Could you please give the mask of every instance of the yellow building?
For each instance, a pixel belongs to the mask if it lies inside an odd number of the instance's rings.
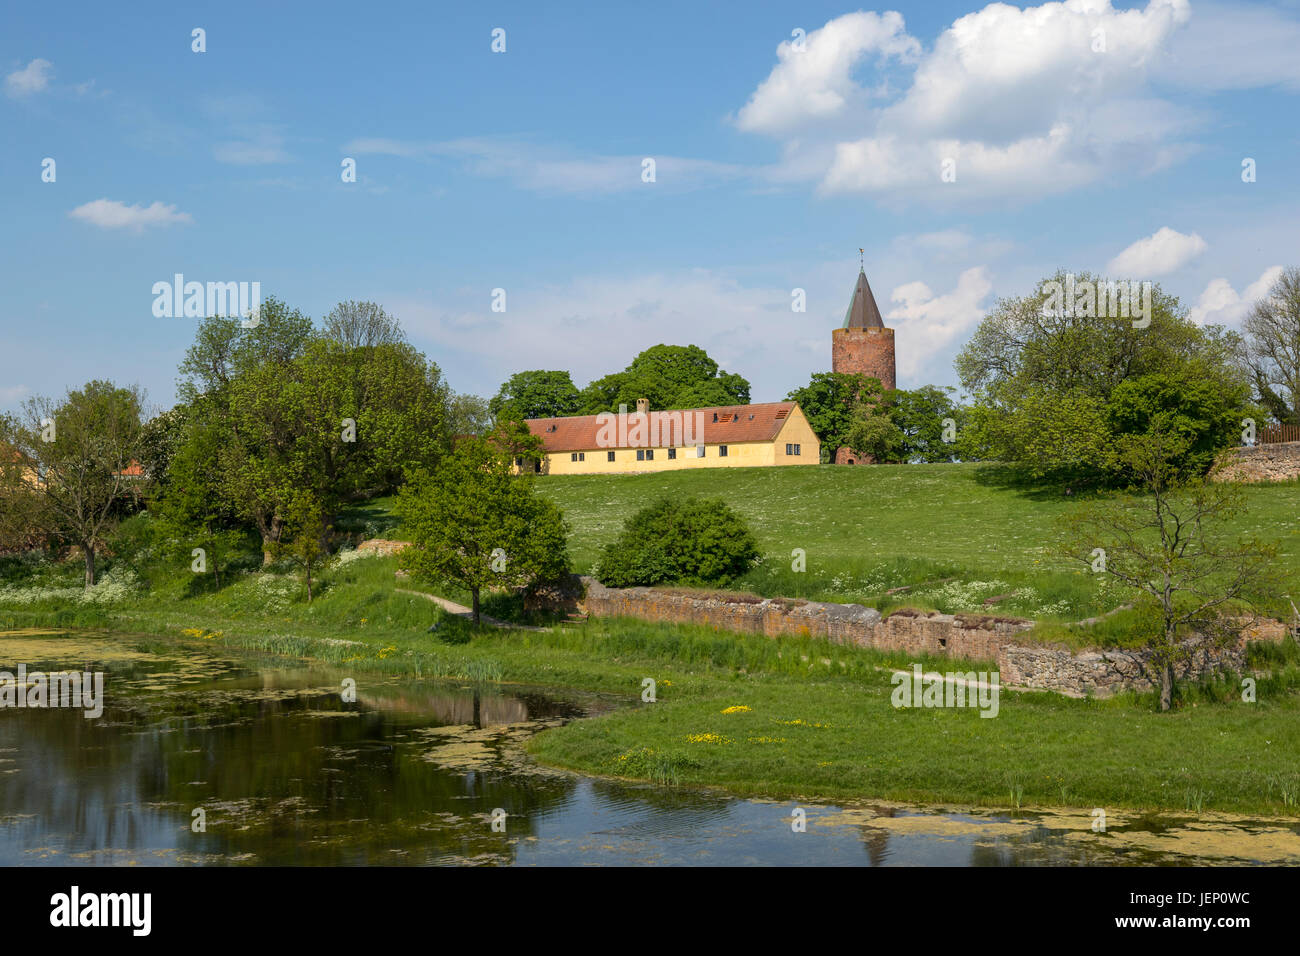
[[[820,443],[797,403],[787,402],[651,412],[645,399],[637,401],[637,412],[527,420],[530,431],[542,440],[545,453],[543,461],[516,460],[516,467],[546,474],[607,474],[668,471],[692,468],[741,467],[816,464],[820,463]]]

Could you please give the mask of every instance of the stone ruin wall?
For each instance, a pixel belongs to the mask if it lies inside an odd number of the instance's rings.
[[[733,632],[825,638],[839,644],[916,655],[948,656],[964,660],[995,662],[1004,685],[1045,689],[1078,696],[1089,694],[1107,696],[1121,690],[1149,690],[1154,686],[1144,670],[1143,652],[1089,650],[1076,652],[1063,645],[1038,644],[1016,638],[1033,627],[1032,621],[1009,617],[926,612],[903,608],[883,617],[877,610],[859,605],[776,599],[738,598],[652,588],[610,589],[589,577],[581,579],[587,590],[581,608],[594,617],[627,617],[653,621],[696,624]],[[1245,670],[1245,645],[1250,640],[1281,641],[1288,631],[1279,621],[1265,621],[1243,630],[1237,645],[1217,648],[1192,640],[1190,658],[1177,669],[1182,678],[1228,669]]]

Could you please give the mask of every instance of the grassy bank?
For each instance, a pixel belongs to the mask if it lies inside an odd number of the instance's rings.
[[[630,514],[659,496],[719,496],[747,519],[762,551],[761,563],[731,588],[755,594],[866,604],[885,612],[904,605],[941,611],[1010,614],[1055,623],[1077,621],[1110,611],[1127,599],[1105,575],[1091,574],[1062,556],[1058,518],[1080,504],[1084,491],[1055,486],[1018,487],[996,468],[971,463],[853,468],[813,467],[743,468],[634,475],[540,477],[539,489],[560,507],[571,527],[570,550],[577,570],[588,571]],[[1300,482],[1246,486],[1247,511],[1230,530],[1278,543],[1283,592],[1300,597],[1300,527],[1292,520],[1300,511]],[[401,538],[386,500],[363,505],[349,521]],[[791,554],[796,547],[806,552],[806,572],[793,572]],[[1285,602],[1270,612],[1280,615],[1290,612]]]
[[[882,798],[953,804],[1191,809],[1295,815],[1300,773],[1300,658],[1293,643],[1268,651],[1271,677],[1259,680],[1258,703],[1242,703],[1238,683],[1226,679],[1186,688],[1174,713],[1157,714],[1151,698],[1128,695],[1104,701],[1068,700],[1047,693],[1002,693],[998,717],[989,720],[968,709],[894,709],[887,667],[910,667],[912,659],[795,638],[776,639],[638,621],[598,621],[545,633],[470,628],[419,596],[394,592],[394,559],[340,560],[320,575],[317,600],[307,605],[298,579],[282,573],[238,573],[218,592],[193,575],[153,575],[147,588],[126,583],[100,601],[80,601],[56,576],[75,578],[76,568],[47,568],[20,589],[12,585],[0,613],[0,627],[63,625],[137,631],[194,640],[215,648],[260,650],[317,660],[349,669],[466,681],[491,680],[583,688],[626,696],[628,708],[545,732],[531,743],[538,760],[576,770],[688,785],[722,786],[739,793],[835,800]],[[645,678],[656,681],[656,703],[638,702]],[[963,669],[946,660],[926,663],[941,670]]]

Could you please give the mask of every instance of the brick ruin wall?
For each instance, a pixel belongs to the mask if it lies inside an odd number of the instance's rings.
[[[877,610],[859,605],[776,599],[739,599],[647,588],[608,589],[590,577],[581,579],[587,590],[581,608],[594,617],[630,617],[644,620],[696,624],[734,632],[824,638],[838,644],[918,655],[948,656],[969,661],[995,662],[1002,684],[1058,691],[1066,694],[1106,696],[1122,690],[1148,691],[1154,686],[1146,670],[1144,653],[1125,651],[1073,651],[1063,645],[1036,644],[1016,637],[1033,628],[1032,621],[1005,617],[927,612],[904,608],[883,617]],[[1288,631],[1279,621],[1265,621],[1243,631],[1236,646],[1216,647],[1190,640],[1188,658],[1178,669],[1180,679],[1223,670],[1245,670],[1245,644],[1251,640],[1281,641]]]
[[[1223,452],[1211,473],[1212,480],[1221,482],[1232,481],[1251,483],[1285,481],[1300,478],[1300,442],[1262,444],[1249,448],[1233,448]]]

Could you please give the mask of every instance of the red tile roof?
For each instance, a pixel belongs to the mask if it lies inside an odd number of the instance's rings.
[[[796,404],[792,401],[746,405],[728,406],[649,413],[652,423],[658,418],[660,432],[659,445],[681,444],[682,425],[670,425],[665,416],[683,416],[678,421],[683,423],[698,412],[704,417],[702,437],[695,429],[693,417],[690,424],[692,443],[699,442],[710,445],[774,440]],[[541,437],[546,453],[588,451],[603,448],[639,447],[626,441],[618,445],[617,426],[606,428],[612,440],[608,445],[600,445],[596,440],[604,422],[599,415],[530,419],[526,423],[532,434]],[[627,414],[627,430],[634,433],[638,413],[633,410]]]

